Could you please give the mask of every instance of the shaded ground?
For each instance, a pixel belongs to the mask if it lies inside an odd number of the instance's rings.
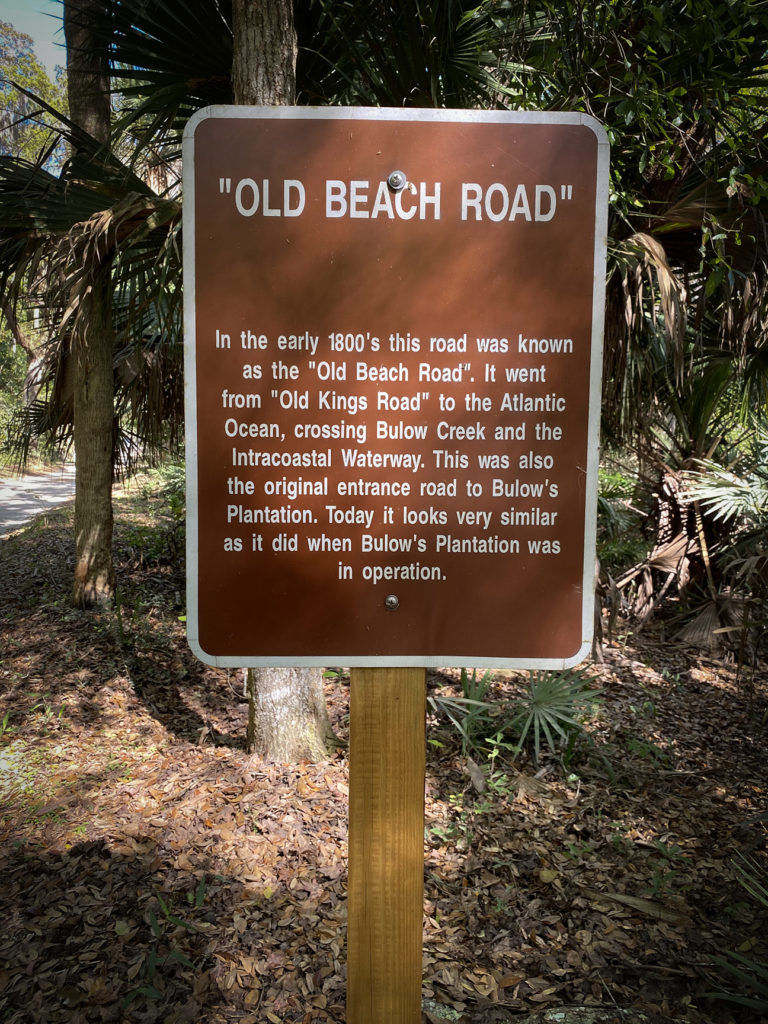
[[[324,1022],[344,1022],[347,768],[344,752],[320,765],[265,765],[242,751],[246,708],[239,674],[204,667],[186,649],[183,631],[183,577],[177,524],[138,490],[120,501],[118,539],[120,602],[117,612],[83,613],[66,607],[72,559],[68,508],[50,514],[0,546],[0,1021],[7,1022]],[[728,982],[713,958],[729,950],[768,960],[768,923],[738,883],[734,857],[741,852],[766,861],[766,672],[760,671],[749,688],[730,665],[667,644],[660,632],[633,643],[631,636],[606,649],[606,664],[589,670],[606,693],[601,712],[590,725],[592,742],[563,769],[554,759],[485,767],[487,789],[479,794],[446,723],[430,721],[425,843],[424,1018],[489,1024],[556,1003],[637,1006],[656,1018],[703,1022],[758,1021],[747,1009],[704,997]],[[343,739],[347,733],[348,686],[342,677],[326,685],[334,727]],[[457,694],[457,671],[430,676],[430,693]],[[499,673],[493,691],[501,698],[520,684],[512,673]]]

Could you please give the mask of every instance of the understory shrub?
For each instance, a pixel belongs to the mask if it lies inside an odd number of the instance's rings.
[[[471,676],[462,669],[462,697],[439,696],[430,697],[430,704],[437,714],[447,718],[460,737],[463,753],[497,758],[500,752],[507,752],[512,760],[523,750],[531,751],[534,762],[538,761],[543,742],[552,754],[557,755],[584,733],[584,720],[600,697],[601,691],[592,688],[590,678],[580,669],[568,669],[560,671],[531,671],[520,694],[508,700],[500,701],[488,700],[491,673],[486,672],[479,680],[475,670]]]
[[[768,961],[755,957],[748,957],[744,952],[728,950],[724,956],[714,958],[717,964],[731,980],[738,983],[739,991],[735,992],[726,984],[722,990],[710,994],[715,997],[745,1006],[764,1014],[768,1014]],[[739,883],[752,900],[756,917],[768,911],[768,878],[765,872],[756,861],[742,856],[734,865]]]

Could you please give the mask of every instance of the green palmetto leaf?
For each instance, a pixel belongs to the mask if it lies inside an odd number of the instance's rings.
[[[722,967],[739,982],[742,987],[755,993],[755,996],[723,992],[713,993],[718,997],[765,1012],[768,1008],[768,967],[758,961],[735,952],[728,952],[726,957],[716,957],[715,962]]]
[[[463,754],[481,749],[484,743],[494,731],[494,724],[504,712],[500,706],[478,699],[455,697],[437,696],[429,698],[429,702],[435,711],[444,713],[461,737]]]
[[[591,689],[589,680],[581,674],[571,669],[560,672],[535,672],[530,674],[525,695],[517,701],[518,710],[512,726],[519,739],[520,746],[524,746],[533,733],[534,760],[538,761],[543,737],[552,753],[557,750],[557,740],[563,740],[573,731],[581,728],[579,717],[599,700],[602,691]]]
[[[768,878],[765,871],[757,861],[743,855],[739,855],[739,859],[735,861],[733,865],[737,873],[739,882],[749,895],[768,911]],[[768,973],[768,967],[763,969]]]
[[[757,468],[751,472],[739,473],[710,460],[699,460],[696,464],[702,468],[688,474],[689,488],[694,499],[699,500],[716,520],[744,519],[753,526],[764,525],[768,519],[768,475]]]
[[[738,982],[743,991],[738,993],[719,991],[708,994],[766,1013],[768,1009],[768,963],[745,955],[735,951],[727,951],[725,956],[715,957],[715,962]],[[734,863],[739,882],[749,895],[762,907],[768,909],[768,888],[764,869],[753,859],[741,855]]]
[[[430,697],[430,704],[448,717],[461,737],[464,752],[473,749],[482,750],[491,736],[510,733],[516,737],[516,752],[529,742],[533,744],[534,756],[537,761],[544,741],[552,752],[556,752],[558,743],[581,729],[580,716],[599,700],[602,691],[591,689],[590,680],[576,671],[530,673],[525,695],[511,702],[496,703],[464,697]]]

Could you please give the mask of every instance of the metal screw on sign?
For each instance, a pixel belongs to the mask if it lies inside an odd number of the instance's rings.
[[[395,595],[388,595],[385,599],[385,605],[388,610],[392,611],[396,610],[399,606],[399,598]]]
[[[400,192],[406,187],[407,181],[407,176],[403,171],[397,170],[393,170],[389,175],[387,179],[387,183],[390,189],[395,192]]]

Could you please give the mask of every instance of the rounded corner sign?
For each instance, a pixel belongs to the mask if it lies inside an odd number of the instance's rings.
[[[585,654],[591,641],[607,197],[608,146],[601,125],[584,115],[431,110],[212,107],[195,115],[184,139],[184,273],[186,357],[188,521],[188,629],[190,645],[203,660],[218,665],[430,665],[462,663],[503,667],[564,667]]]

